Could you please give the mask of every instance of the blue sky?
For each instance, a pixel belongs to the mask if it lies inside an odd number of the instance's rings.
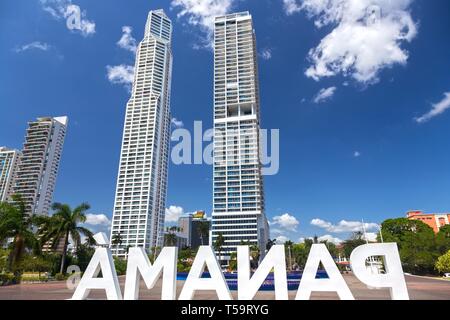
[[[43,116],[68,115],[70,121],[54,200],[75,205],[87,200],[92,205],[91,213],[111,217],[125,108],[129,94],[125,85],[113,83],[108,79],[107,66],[134,65],[134,54],[116,44],[123,35],[122,26],[131,26],[131,37],[141,41],[148,10],[163,8],[174,22],[173,46],[174,60],[171,109],[174,117],[183,122],[185,128],[192,129],[194,121],[203,121],[203,128],[212,128],[213,53],[207,46],[212,14],[248,10],[253,15],[259,54],[262,124],[266,129],[280,129],[280,170],[277,175],[265,177],[266,212],[271,221],[273,237],[284,237],[295,240],[316,235],[332,239],[345,239],[351,231],[360,228],[359,221],[364,219],[370,232],[376,232],[375,224],[387,218],[403,216],[408,209],[419,209],[431,212],[450,211],[450,109],[450,3],[446,0],[400,0],[392,2],[383,0],[363,0],[361,8],[349,7],[343,12],[337,4],[350,5],[350,0],[206,0],[197,6],[193,0],[154,1],[146,0],[5,0],[0,3],[0,145],[21,149],[27,121]],[[212,205],[212,167],[205,165],[170,165],[167,207],[172,215],[203,209],[210,213]],[[81,30],[68,30],[64,10],[71,5],[79,6],[83,12]],[[90,221],[98,228],[104,227],[105,219],[101,217]],[[325,8],[319,5],[328,1],[332,4]]]

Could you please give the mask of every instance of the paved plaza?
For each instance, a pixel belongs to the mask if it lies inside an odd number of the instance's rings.
[[[23,284],[4,287],[0,287],[0,300],[62,300],[71,298],[74,291],[67,289],[65,282],[51,282],[40,284]],[[450,281],[436,279],[411,276],[406,276],[407,284],[411,300],[450,300]],[[344,277],[353,294],[356,299],[369,300],[381,300],[390,299],[389,293],[388,289],[377,290],[368,288],[360,282],[351,274],[345,274]],[[141,280],[140,300],[160,300],[161,288],[161,281],[158,282],[154,289],[148,291]],[[336,293],[313,293],[312,299],[331,300],[338,299]],[[217,299],[215,292],[200,292],[195,295],[195,300],[213,300]],[[274,292],[259,292],[254,300],[274,300]],[[88,299],[107,299],[104,291],[93,290]],[[178,297],[183,285],[184,281],[178,281],[177,289]],[[297,291],[289,291],[289,298],[293,300]],[[123,291],[125,278],[120,276],[120,283]],[[237,292],[232,290],[233,297],[237,299]]]

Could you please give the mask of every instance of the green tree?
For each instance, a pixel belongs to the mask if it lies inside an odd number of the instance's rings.
[[[52,262],[48,259],[42,256],[36,256],[29,254],[25,254],[18,267],[22,272],[38,272],[40,278],[42,272],[50,272],[52,268]]]
[[[255,269],[258,267],[260,256],[260,250],[258,246],[256,245],[251,245],[250,248],[250,255],[252,259],[251,262],[251,266],[254,270]]]
[[[269,239],[266,245],[266,250],[268,251],[273,247],[271,246],[276,245],[277,240],[275,239]]]
[[[442,255],[443,254],[450,250],[450,225],[446,225],[442,227],[441,227],[437,235],[436,236],[436,243],[438,252]]]
[[[308,243],[307,244],[305,239],[305,243],[295,244],[293,244],[292,249],[292,255],[294,262],[298,265],[300,269],[304,269],[310,250],[312,242],[312,241]]]
[[[337,248],[335,244],[332,242],[326,240],[321,242],[324,244],[325,244],[331,256],[335,258],[336,257],[337,257],[339,253]]]
[[[170,232],[165,235],[165,245],[168,246],[176,246],[177,242],[177,237],[175,233]]]
[[[229,270],[234,271],[238,270],[237,269],[237,254],[236,252],[232,252],[230,255],[229,268]]]
[[[127,267],[127,263],[126,260],[116,257],[114,257],[114,262],[116,271],[118,275],[124,275],[126,272]]]
[[[214,250],[218,252],[219,262],[220,265],[221,263],[221,254],[223,249],[224,241],[224,237],[222,233],[219,233],[216,239],[213,244]]]
[[[123,241],[123,239],[121,233],[114,233],[112,237],[111,244],[116,247],[116,249],[117,251],[118,247],[122,245]]]
[[[81,271],[85,271],[91,259],[95,252],[95,248],[93,248],[86,240],[86,242],[80,245],[77,249],[75,255],[76,255],[75,264],[79,266],[81,270]]]
[[[350,256],[354,249],[362,245],[366,244],[366,241],[364,240],[364,236],[362,232],[354,232],[351,237],[351,238],[347,240],[342,243],[343,247],[343,251],[346,257],[350,257]]]
[[[450,273],[450,249],[447,253],[439,257],[435,265],[435,268],[441,273]]]
[[[395,242],[398,246],[403,268],[406,272],[417,274],[431,274],[435,272],[435,263],[440,254],[437,249],[436,242],[436,235],[431,227],[419,220],[411,220],[404,218],[388,219],[382,223],[382,229],[383,237],[385,242]]]
[[[210,229],[210,223],[207,221],[200,221],[197,226],[197,230],[200,236],[201,244],[204,245],[204,239],[208,237]]]
[[[92,241],[94,241],[92,232],[88,229],[79,225],[86,221],[86,212],[91,207],[86,203],[84,203],[72,210],[68,204],[54,203],[52,206],[54,213],[47,222],[43,223],[42,236],[42,241],[46,242],[51,241],[55,250],[60,240],[63,239],[63,248],[60,266],[60,273],[63,274],[69,241],[69,235],[74,243],[74,247],[77,248],[81,243],[81,234],[83,234]]]
[[[0,243],[4,243],[9,238],[13,239],[10,254],[8,258],[8,270],[13,271],[22,259],[27,248],[32,249],[37,253],[40,253],[39,247],[39,243],[32,229],[34,224],[34,220],[33,216],[27,213],[25,203],[20,195],[13,195],[12,197],[13,203],[8,203],[4,202],[0,203]]]

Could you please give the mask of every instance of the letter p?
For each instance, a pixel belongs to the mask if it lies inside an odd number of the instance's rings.
[[[352,253],[350,257],[351,268],[355,276],[362,282],[369,286],[377,288],[390,288],[390,295],[393,300],[409,300],[409,296],[404,276],[398,249],[396,243],[386,243],[382,244],[368,244],[357,247]],[[368,258],[374,256],[383,256],[386,274],[372,274],[365,264]]]

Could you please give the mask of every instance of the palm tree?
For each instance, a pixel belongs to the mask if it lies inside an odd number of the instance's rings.
[[[177,237],[175,233],[170,232],[166,234],[165,239],[165,244],[168,246],[175,246],[177,242]]]
[[[272,246],[276,244],[277,240],[275,239],[271,240],[273,239],[269,239],[266,245],[266,250],[269,251],[272,247]]]
[[[111,243],[114,246],[116,246],[116,250],[118,250],[118,248],[121,244],[122,246],[123,240],[121,234],[122,233],[115,233],[112,238]]]
[[[210,226],[209,222],[205,221],[201,221],[198,223],[197,230],[200,236],[202,246],[203,244],[204,246],[204,238],[209,236],[208,235],[210,230]]]
[[[224,238],[222,233],[219,233],[215,241],[214,242],[213,246],[214,248],[219,254],[218,253],[219,259],[219,263],[221,266],[221,253],[223,248],[224,242]]]
[[[84,203],[72,210],[68,204],[54,203],[52,206],[53,214],[47,222],[43,229],[42,241],[46,242],[50,241],[52,242],[52,246],[55,250],[61,239],[63,239],[63,249],[60,267],[60,273],[64,273],[64,267],[70,235],[76,249],[81,243],[81,234],[84,234],[90,241],[94,241],[92,231],[78,225],[86,221],[86,216],[85,212],[90,208],[89,204]]]
[[[20,195],[13,195],[12,197],[13,203],[8,203],[4,202],[0,203],[0,242],[2,243],[8,239],[13,238],[12,249],[8,258],[8,269],[12,271],[22,259],[26,249],[31,247],[36,253],[40,253],[39,244],[32,230],[34,217],[26,212],[26,207],[25,203]]]

